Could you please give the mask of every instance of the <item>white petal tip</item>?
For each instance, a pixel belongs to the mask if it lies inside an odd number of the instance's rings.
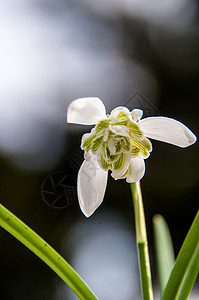
[[[84,98],[81,98],[77,99],[70,103],[68,107],[66,119],[67,119],[67,123],[71,123],[85,125],[95,125],[97,122],[106,117],[106,110],[102,100],[97,97],[88,97]]]
[[[185,131],[186,140],[184,137],[184,140],[182,144],[181,145],[177,145],[182,148],[186,148],[192,145],[197,141],[197,137],[194,135],[192,131],[187,128],[186,133]]]
[[[139,124],[141,128],[147,137],[150,138],[161,141],[178,146],[179,147],[184,148],[189,146],[195,143],[197,139],[196,137],[190,129],[182,123],[174,119],[169,118],[165,117],[149,117],[139,121]]]
[[[197,137],[192,133],[192,134],[193,135],[189,136],[188,141],[189,142],[188,146],[192,145],[193,144],[197,141]]]
[[[82,209],[81,210],[82,212],[86,218],[88,218],[92,215],[94,215],[92,214],[96,211],[95,210],[91,212],[86,211]],[[80,206],[80,208],[81,208],[81,207]]]

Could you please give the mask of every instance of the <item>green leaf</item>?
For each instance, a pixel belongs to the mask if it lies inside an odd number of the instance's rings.
[[[153,226],[154,234],[155,246],[157,263],[159,282],[161,294],[162,294],[167,282],[174,264],[175,262],[174,250],[173,247],[172,240],[168,226],[164,218],[160,215],[155,215],[153,218]]]
[[[44,240],[24,223],[2,205],[0,203],[0,225],[23,244],[36,255],[48,265],[51,269],[55,271],[60,278],[72,289],[81,300],[98,300],[95,296],[89,289],[83,281],[70,265]],[[14,251],[12,255],[15,255]]]
[[[178,300],[183,300],[187,299],[190,293],[199,272],[199,210],[188,233],[183,244],[181,249],[179,253],[175,264],[172,271],[169,279],[165,288],[162,299],[163,300],[173,299]]]

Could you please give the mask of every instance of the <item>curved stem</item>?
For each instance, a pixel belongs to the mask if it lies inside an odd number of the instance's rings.
[[[79,276],[69,264],[48,244],[37,234],[24,223],[2,205],[0,203],[0,225],[17,239],[28,248],[49,266],[53,270],[57,273],[58,276],[62,278],[65,283],[69,285],[79,298],[83,300],[98,300]]]
[[[152,282],[151,277],[150,262],[149,258],[148,245],[146,228],[144,210],[142,197],[140,183],[141,182],[131,183],[131,188],[133,199],[134,210],[135,218],[136,238],[138,253],[140,272],[142,290],[143,300],[153,300]]]

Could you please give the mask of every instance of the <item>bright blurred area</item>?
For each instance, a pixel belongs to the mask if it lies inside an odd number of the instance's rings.
[[[85,126],[66,124],[66,113],[69,103],[79,97],[97,96],[103,100],[108,112],[116,106],[124,105],[130,108],[142,108],[146,116],[161,115],[174,118],[185,124],[197,135],[199,126],[198,118],[199,43],[198,0],[167,0],[150,2],[145,0],[92,0],[47,0],[9,0],[0,3],[0,190],[0,198],[2,203],[43,237],[70,262],[101,300],[118,300],[141,299],[135,242],[133,210],[129,186],[123,180],[119,181],[109,180],[104,202],[92,217],[87,220],[81,213],[76,195],[76,181],[77,173],[84,156],[79,149],[82,134],[91,130]],[[146,162],[147,168],[142,184],[152,264],[153,281],[157,287],[157,277],[152,234],[152,216],[157,213],[162,214],[168,222],[173,238],[176,255],[198,209],[198,200],[199,178],[198,143],[187,149],[181,149],[170,145],[152,141],[154,149],[150,157]],[[72,300],[76,298],[54,273],[1,228],[0,232],[1,276],[1,299],[10,300],[27,299]],[[199,295],[194,290],[190,299],[196,299]],[[61,202],[57,202],[56,197],[61,195]]]

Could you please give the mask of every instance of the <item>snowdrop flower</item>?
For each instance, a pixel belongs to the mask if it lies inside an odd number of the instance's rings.
[[[103,201],[108,175],[108,170],[111,170],[112,177],[116,179],[125,179],[129,184],[138,181],[144,176],[145,170],[145,164],[144,160],[149,157],[152,148],[152,144],[148,138],[150,138],[172,144],[183,148],[195,143],[196,137],[185,125],[173,119],[164,117],[150,117],[142,119],[143,111],[139,109],[133,109],[130,113],[129,109],[123,106],[117,107],[111,111],[110,115],[106,114],[106,110],[102,101],[96,97],[89,97],[75,100],[69,105],[67,113],[67,122],[86,125],[95,125],[91,132],[87,133],[82,136],[81,147],[84,151],[85,155],[85,159],[80,168],[77,181],[78,197],[80,207],[85,216],[89,217]]]

